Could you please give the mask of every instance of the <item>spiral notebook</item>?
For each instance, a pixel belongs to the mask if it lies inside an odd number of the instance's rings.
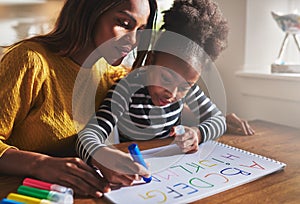
[[[287,165],[272,159],[215,141],[210,141],[200,145],[199,151],[192,154],[183,154],[176,145],[170,145],[148,150],[142,152],[145,160],[151,164],[150,169],[152,173],[152,181],[146,184],[144,181],[136,182],[133,186],[118,188],[104,195],[114,203],[147,203],[151,204],[158,203],[186,203],[195,201],[255,180],[272,173],[283,169]]]

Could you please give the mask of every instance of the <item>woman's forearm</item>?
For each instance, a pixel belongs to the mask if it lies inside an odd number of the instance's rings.
[[[4,152],[4,153],[0,159],[0,174],[14,175],[17,176],[33,176],[36,174],[35,171],[38,168],[37,163],[48,156],[42,154],[31,152],[26,151],[18,150],[11,148]]]

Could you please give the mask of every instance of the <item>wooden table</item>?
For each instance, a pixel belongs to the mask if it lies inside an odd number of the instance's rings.
[[[287,164],[284,170],[264,177],[254,181],[226,191],[192,203],[207,203],[220,204],[226,203],[235,204],[239,203],[248,204],[258,203],[269,204],[281,204],[300,203],[300,129],[293,128],[262,121],[256,120],[250,122],[251,126],[255,129],[256,133],[254,136],[240,136],[227,134],[221,137],[218,141],[258,154],[278,160]],[[4,197],[9,192],[13,192],[20,183],[20,179],[11,177],[6,177],[5,180],[0,179],[0,196]],[[140,142],[138,142],[139,146],[142,150],[168,144],[172,141],[169,139],[165,139],[167,140]],[[107,199],[75,198],[75,204],[98,203],[96,204],[110,203]],[[124,143],[117,146],[124,151],[127,148],[128,144]],[[6,187],[1,186],[2,181],[10,182],[10,185],[6,185]]]

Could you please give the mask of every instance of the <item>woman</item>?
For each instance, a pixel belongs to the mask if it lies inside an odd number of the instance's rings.
[[[78,133],[73,124],[72,109],[72,92],[78,71],[88,57],[99,45],[103,44],[108,40],[113,39],[113,46],[108,48],[114,51],[115,55],[100,55],[94,63],[102,56],[112,65],[118,65],[130,50],[138,45],[136,31],[152,27],[157,9],[156,0],[67,0],[57,20],[55,28],[48,34],[24,40],[13,45],[5,53],[0,64],[0,84],[1,88],[0,95],[0,174],[5,175],[12,175],[26,177],[31,177],[73,188],[76,194],[100,197],[106,192],[110,190],[108,183],[103,179],[98,177],[91,168],[78,158],[74,157],[74,136]],[[101,96],[105,95],[113,80],[109,77],[108,80],[102,80],[96,100],[96,107],[101,102]],[[103,69],[95,70],[102,78],[119,71]],[[137,165],[137,174],[144,175],[148,173]],[[84,68],[93,68],[92,64]],[[143,38],[144,43],[149,42]]]

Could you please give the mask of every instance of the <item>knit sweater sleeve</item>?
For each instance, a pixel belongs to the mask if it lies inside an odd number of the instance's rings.
[[[23,121],[30,109],[41,85],[41,81],[37,80],[41,78],[41,60],[37,54],[24,46],[18,46],[8,51],[2,59],[0,63],[0,102],[1,106],[0,111],[0,156],[2,156],[5,151],[10,148],[14,148],[4,142],[10,137],[15,125]]]

